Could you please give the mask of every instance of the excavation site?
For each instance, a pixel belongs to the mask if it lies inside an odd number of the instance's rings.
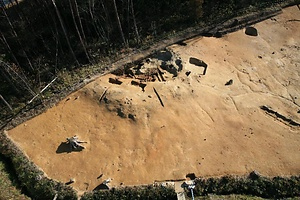
[[[265,176],[279,176],[300,175],[300,28],[299,24],[300,12],[297,6],[284,9],[282,13],[246,28],[218,37],[199,36],[167,47],[134,64],[127,64],[105,75],[99,77],[82,88],[72,93],[57,104],[39,115],[5,132],[48,177],[70,185],[81,194],[96,189],[104,180],[109,180],[109,187],[117,187],[150,184],[167,181],[185,180],[187,174],[193,174],[197,177],[217,177],[225,175],[246,175],[255,170]]]

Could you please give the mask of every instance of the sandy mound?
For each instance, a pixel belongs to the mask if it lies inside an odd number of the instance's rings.
[[[287,175],[300,173],[300,76],[300,28],[299,24],[300,12],[296,6],[284,10],[283,14],[255,25],[259,35],[255,37],[246,35],[244,29],[221,38],[211,38],[201,37],[186,41],[186,45],[174,45],[137,66],[128,66],[100,78],[74,93],[46,112],[9,131],[9,135],[26,152],[28,156],[52,178],[65,182],[74,177],[76,181],[72,186],[81,191],[92,190],[105,179],[112,178],[112,185],[127,185],[151,183],[156,180],[181,179],[188,173],[194,173],[198,176],[215,176],[227,174],[243,175],[257,169],[262,175]],[[87,143],[82,151],[70,152],[63,142],[74,134]]]

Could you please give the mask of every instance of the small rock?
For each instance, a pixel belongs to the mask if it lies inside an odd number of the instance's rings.
[[[231,78],[229,81],[225,83],[225,86],[232,85],[233,84],[233,80]]]
[[[135,119],[134,115],[130,114],[128,114],[128,118],[134,120],[135,120]]]
[[[107,179],[102,182],[102,184],[106,185],[111,182],[111,180],[113,179],[109,178]]]
[[[262,56],[258,56],[258,58],[262,59]]]
[[[188,76],[191,74],[191,71],[188,71],[185,73],[187,77]]]

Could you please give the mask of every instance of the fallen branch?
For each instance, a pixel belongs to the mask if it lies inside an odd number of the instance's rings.
[[[29,104],[35,99],[43,92],[58,78],[56,77],[47,85],[37,94],[29,101],[28,100],[28,104]]]
[[[13,111],[12,107],[10,105],[4,98],[1,94],[0,97],[10,110]]]
[[[160,96],[154,87],[153,86],[154,91],[158,98],[162,106],[164,107],[164,105],[162,99],[161,100]]]

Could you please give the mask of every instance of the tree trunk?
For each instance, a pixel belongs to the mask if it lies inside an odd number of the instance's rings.
[[[9,103],[3,98],[1,94],[0,95],[0,99],[4,100],[3,101],[12,112],[13,110]]]
[[[29,85],[28,79],[26,77],[22,71],[22,70],[17,71],[12,67],[8,64],[4,62],[0,61],[0,64],[4,67],[1,69],[4,69],[4,73],[7,73],[11,78],[13,82],[14,80],[17,84],[16,85],[20,88],[22,88],[28,91],[31,95],[35,96],[35,94]],[[21,84],[18,80],[18,79],[21,80]],[[20,67],[19,69],[21,69]]]
[[[69,38],[67,34],[67,32],[62,19],[59,11],[56,5],[55,0],[51,0],[54,7],[57,15],[60,22],[60,24],[63,30],[64,35],[66,39],[68,46],[69,49],[73,57],[75,62],[78,66],[80,65],[75,55],[70,43]]]
[[[121,37],[124,45],[127,46],[128,46],[126,41],[124,35],[121,24],[117,8],[116,3],[116,2],[117,1],[113,0],[114,9],[117,22]]]
[[[133,0],[131,0],[131,10],[133,18],[134,28],[137,41],[138,45],[140,42],[140,37],[138,29],[136,22],[135,13],[134,15],[135,12],[134,11]]]
[[[69,3],[70,7],[73,20],[75,28],[79,38],[84,51],[89,62],[90,64],[90,59],[88,53],[84,42],[80,33],[75,19],[73,7],[71,1],[72,0],[69,0]],[[79,20],[80,22],[80,19]]]
[[[75,4],[76,14],[78,18],[80,27],[81,29],[83,40],[86,45],[87,43],[86,38],[82,23],[81,18],[79,12],[77,1],[78,0],[74,0]]]
[[[20,46],[22,50],[22,51],[25,56],[30,67],[33,72],[34,70],[33,66],[25,50],[24,49],[24,48],[19,39],[18,35],[15,30],[5,9],[5,7],[1,6],[1,7],[10,27],[14,36],[15,37],[17,42]],[[4,6],[4,1],[2,0],[1,1]]]
[[[9,51],[13,59],[16,64],[16,65],[20,66],[20,65],[12,50],[5,37],[2,33],[0,30],[1,38],[0,39],[3,41],[2,44],[3,42]]]
[[[112,27],[111,29],[112,25],[111,20],[108,12],[104,4],[103,0],[99,0],[101,1],[101,5],[106,17],[105,19],[106,27],[107,34],[106,37],[106,41],[109,42],[110,40],[110,34]]]

